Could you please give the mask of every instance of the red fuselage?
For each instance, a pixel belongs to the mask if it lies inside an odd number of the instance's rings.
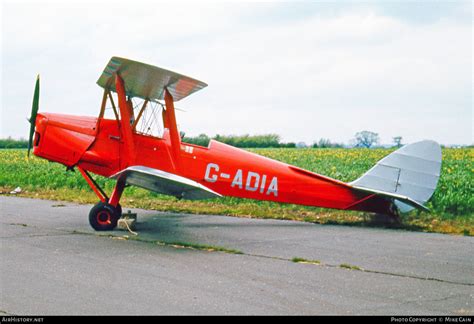
[[[243,150],[212,140],[207,148],[195,145],[179,142],[179,151],[172,141],[169,128],[165,128],[162,138],[154,137],[133,132],[131,140],[125,141],[121,128],[121,124],[118,120],[47,113],[40,113],[37,118],[33,152],[37,156],[72,167],[77,167],[108,178],[129,166],[136,165],[162,170],[193,180],[224,196],[228,196],[323,207],[351,210],[363,210],[377,212],[386,212],[390,206],[387,201],[375,195],[360,191],[342,182]]]

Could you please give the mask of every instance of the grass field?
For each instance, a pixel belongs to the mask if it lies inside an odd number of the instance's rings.
[[[234,198],[224,198],[193,202],[160,195],[137,188],[131,187],[126,189],[121,204],[125,207],[134,207],[177,212],[214,214],[250,217],[299,220],[324,224],[341,224],[363,226],[388,226],[375,222],[371,214],[359,212],[349,212],[319,208],[264,202]],[[415,211],[402,216],[403,225],[396,225],[404,229],[434,232],[474,235],[474,148],[443,149],[443,157],[442,174],[436,192],[427,205],[433,211],[430,213]],[[25,150],[0,150],[0,191],[5,194],[19,186],[23,189],[21,196],[34,197],[57,200],[66,200],[84,203],[94,203],[98,200],[78,172],[66,172],[64,166],[34,157],[27,159]],[[393,150],[387,149],[251,149],[250,151],[344,181],[352,181],[365,172],[380,159]],[[106,178],[96,177],[98,183],[110,192],[114,183]]]

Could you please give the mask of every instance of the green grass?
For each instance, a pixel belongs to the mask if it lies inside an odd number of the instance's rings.
[[[402,216],[402,225],[391,225],[377,224],[371,221],[371,215],[363,212],[352,212],[244,199],[230,197],[200,201],[177,200],[173,197],[159,195],[134,187],[126,188],[121,204],[125,207],[134,207],[175,212],[228,215],[233,216],[295,220],[325,224],[338,224],[362,226],[387,226],[420,231],[474,235],[474,148],[464,148],[462,149],[443,149],[443,161],[441,177],[436,191],[427,205],[432,211],[431,213],[415,211]],[[79,172],[66,172],[64,166],[34,157],[27,160],[25,150],[15,150],[0,150],[0,191],[9,192],[18,186],[24,189],[20,196],[34,197],[46,199],[74,201],[81,203],[95,203],[98,199],[91,191]],[[390,153],[391,149],[286,149],[251,149],[250,151],[344,181],[352,181],[364,173],[380,159]],[[97,176],[96,180],[109,193],[112,189],[115,181]]]
[[[244,253],[240,250],[228,248],[220,246],[207,245],[198,243],[183,242],[179,242],[163,241],[147,239],[139,236],[127,236],[129,235],[118,236],[111,234],[104,233],[102,234],[78,231],[72,231],[73,234],[88,235],[97,235],[101,237],[105,237],[113,239],[134,241],[155,244],[162,246],[166,246],[171,247],[178,249],[186,249],[203,251],[210,252],[222,252],[224,253],[240,255]],[[13,224],[16,225],[23,225],[21,224]]]
[[[244,254],[240,250],[227,248],[226,247],[207,245],[195,243],[181,242],[159,242],[167,246],[171,246],[177,248],[183,248],[212,252],[222,252],[232,254]]]
[[[321,264],[321,261],[317,260],[310,260],[303,258],[299,257],[295,257],[291,259],[292,262],[297,263],[314,264],[318,265]]]
[[[137,241],[141,242],[150,243],[166,246],[169,246],[180,249],[189,249],[202,251],[213,252],[220,252],[232,254],[244,254],[240,250],[227,248],[225,247],[217,246],[186,242],[172,242],[164,241],[150,240],[137,236],[131,236],[126,238],[129,240]]]
[[[342,264],[340,264],[339,267],[345,269],[358,271],[362,271],[362,269],[360,267],[344,263]]]

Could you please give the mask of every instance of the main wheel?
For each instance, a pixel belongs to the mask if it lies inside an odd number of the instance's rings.
[[[99,202],[92,208],[89,214],[89,221],[91,226],[97,231],[106,231],[113,230],[117,225],[118,220],[121,215],[121,210],[103,202]]]

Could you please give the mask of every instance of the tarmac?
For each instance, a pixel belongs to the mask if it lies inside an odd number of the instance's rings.
[[[89,226],[88,215],[91,205],[13,197],[0,196],[0,315],[27,315],[252,315],[269,314],[298,315],[474,315],[474,238],[379,228],[311,224],[291,221],[252,219],[209,215],[191,215],[133,209],[138,215],[137,236],[125,231],[96,232]],[[294,257],[313,262],[299,263],[293,262]]]

